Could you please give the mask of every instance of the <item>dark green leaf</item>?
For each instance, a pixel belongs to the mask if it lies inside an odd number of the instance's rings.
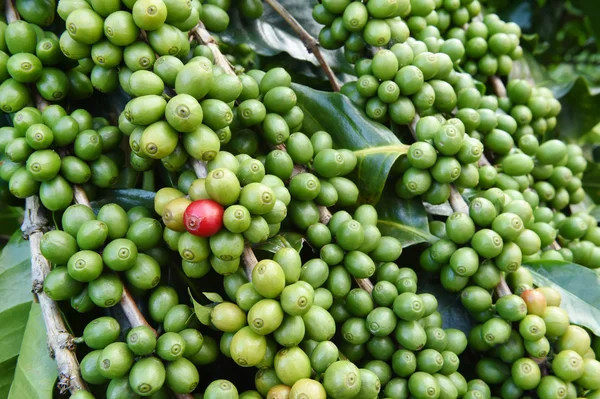
[[[401,242],[404,248],[418,243],[434,241],[437,239],[430,232],[429,227],[427,213],[422,202],[414,199],[408,200],[404,200],[397,197],[393,190],[386,190],[376,208],[378,212],[378,227],[383,235],[393,236]]]
[[[306,133],[311,134],[322,129],[332,136],[336,147],[349,149],[355,152],[358,158],[355,181],[360,189],[361,202],[376,203],[381,195],[389,173],[394,163],[399,156],[406,153],[409,147],[401,142],[388,128],[369,119],[362,110],[357,109],[346,96],[340,94],[317,91],[301,85],[292,85],[298,96],[298,104],[305,113],[303,128]]]
[[[582,181],[582,186],[586,192],[591,198],[595,203],[600,203],[600,165],[596,164],[591,164],[588,168],[584,174]]]
[[[0,364],[0,398],[5,399],[7,398],[9,393],[12,382],[14,378],[15,371],[17,362],[17,358],[15,358]]]
[[[219,36],[223,41],[232,45],[244,44],[249,46],[260,55],[271,56],[284,52],[296,59],[310,62],[314,65],[319,65],[316,57],[308,52],[301,40],[288,24],[270,6],[264,3],[264,12],[260,19],[250,20],[241,17],[237,10],[232,10],[229,28]],[[290,0],[280,0],[279,2],[284,6],[307,32],[317,39],[320,30],[323,26],[316,23],[312,17],[312,7],[316,4],[315,0],[304,1]],[[353,73],[353,68],[346,60],[341,50],[334,51],[322,50],[325,59],[333,69],[347,73]]]
[[[116,203],[122,206],[124,209],[128,210],[133,207],[138,206],[143,206],[152,211],[154,210],[154,202],[155,192],[138,189],[115,189],[113,190],[106,190],[102,192],[101,199],[92,202],[92,208],[96,211],[104,205],[110,203]]]
[[[272,237],[266,241],[259,244],[254,247],[255,250],[260,250],[272,253],[276,253],[278,251],[283,248],[293,248],[300,252],[303,247],[305,241],[306,241],[303,235],[298,233],[292,232],[284,232]]]
[[[193,304],[195,314],[200,322],[205,325],[210,325],[210,317],[212,310],[210,307],[204,306],[197,302],[193,297],[189,288],[188,287],[188,292],[191,300]]]
[[[220,303],[223,302],[223,298],[218,293],[208,292],[203,292],[203,295],[212,302],[216,303]]]
[[[600,89],[597,87],[591,87],[585,78],[580,77],[565,87],[559,86],[563,90],[568,90],[566,94],[560,99],[562,106],[562,110],[558,118],[558,123],[559,135],[561,139],[573,141],[592,130],[598,122],[598,109],[600,109]],[[556,89],[551,87],[556,96]]]
[[[8,375],[8,371],[3,370],[15,369],[27,323],[32,302],[31,285],[31,274],[29,242],[22,239],[19,230],[12,237],[0,255],[0,367],[3,371],[0,376],[0,397],[7,397],[2,392],[7,393],[11,382],[13,374]]]
[[[600,8],[597,7],[597,3],[587,0],[573,0],[573,4],[582,9],[586,16],[590,18],[590,25],[594,32],[597,41],[600,41]]]
[[[531,2],[512,2],[511,6],[507,7],[503,10],[499,14],[503,21],[509,21],[514,22],[521,26],[524,29],[530,29],[532,24],[532,20],[531,22],[533,12]]]
[[[467,334],[473,326],[471,317],[468,312],[462,304],[460,298],[460,294],[447,292],[442,286],[440,282],[425,278],[419,278],[418,293],[428,293],[434,295],[438,302],[438,310],[442,316],[444,328],[455,328],[460,330]]]
[[[2,204],[0,207],[0,235],[10,236],[17,230],[19,229],[23,221],[23,208],[19,207],[15,207]]]
[[[536,286],[549,286],[559,291],[562,297],[561,307],[567,311],[572,323],[589,328],[595,335],[600,335],[600,290],[596,289],[600,284],[600,274],[583,266],[564,261],[545,261],[541,260],[529,262],[526,266],[531,272]]]
[[[320,64],[315,65],[308,61],[302,62],[286,53],[281,53],[271,57],[263,56],[259,56],[257,65],[253,65],[253,69],[268,70],[277,67],[281,67],[287,70],[292,77],[293,82],[311,87],[315,89],[329,91],[331,90],[331,85],[328,77],[322,68]],[[336,75],[340,84],[342,84],[356,80],[356,75],[337,71]]]
[[[55,361],[50,358],[48,351],[46,331],[43,317],[41,311],[41,307],[38,303],[34,303],[31,307],[19,358],[13,383],[10,390],[9,399],[51,399],[55,382],[58,375],[57,367]]]

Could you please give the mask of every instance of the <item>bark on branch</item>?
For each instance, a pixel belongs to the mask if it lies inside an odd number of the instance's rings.
[[[285,21],[294,31],[302,41],[309,52],[315,55],[323,70],[328,78],[333,90],[336,92],[340,92],[340,86],[333,71],[323,56],[318,40],[308,33],[289,12],[286,8],[281,5],[277,0],[265,0],[265,2],[271,6]]]

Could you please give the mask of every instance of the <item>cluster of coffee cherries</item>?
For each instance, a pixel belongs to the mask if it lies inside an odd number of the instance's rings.
[[[8,183],[11,194],[18,198],[23,199],[33,195],[39,195],[42,203],[46,208],[53,211],[64,210],[71,204],[73,197],[72,184],[85,184],[103,188],[114,186],[118,181],[120,168],[124,162],[119,146],[123,136],[118,128],[110,125],[106,118],[94,118],[86,109],[77,109],[68,114],[61,105],[50,105],[40,112],[37,108],[25,107],[13,115],[13,126],[0,128],[0,149],[2,156],[0,163],[0,178]]]
[[[186,394],[192,392],[198,385],[200,378],[198,366],[215,361],[215,341],[209,336],[205,336],[196,328],[200,326],[189,306],[180,303],[177,292],[168,286],[162,286],[154,289],[148,300],[149,312],[153,321],[160,326],[160,335],[148,325],[141,325],[123,331],[118,321],[110,316],[100,317],[89,322],[83,331],[82,337],[75,340],[84,343],[90,350],[82,359],[80,365],[82,378],[88,383],[94,385],[106,385],[106,397],[110,399],[138,396],[169,395],[167,388],[177,394]]]
[[[463,30],[464,26],[475,17],[479,16],[482,10],[482,6],[480,2],[476,0],[451,0],[447,1],[441,0],[426,0],[417,6],[418,13],[413,14],[407,18],[407,24],[412,35],[420,39],[426,41],[434,41],[430,37],[439,38],[440,33],[448,39],[456,38],[459,30]],[[424,36],[422,39],[419,37]]]
[[[132,72],[151,69],[158,56],[169,55],[184,59],[190,55],[190,44],[187,33],[197,25],[203,12],[207,13],[207,19],[219,25],[219,12],[227,16],[224,10],[209,4],[205,9],[199,1],[173,0],[113,1],[99,1],[89,2],[78,0],[65,0],[58,5],[58,13],[65,23],[65,30],[60,36],[60,48],[66,57],[78,63],[76,67],[79,86],[85,86],[86,94],[91,95],[94,89],[105,93],[117,90],[121,81],[126,80]],[[139,41],[141,31],[147,36],[147,41]]]
[[[15,113],[33,102],[33,97],[30,92],[28,85],[33,84],[41,97],[49,101],[60,101],[67,97],[76,99],[90,96],[92,89],[90,85],[89,90],[81,80],[78,70],[69,65],[69,59],[62,54],[57,35],[50,31],[44,31],[41,26],[46,26],[46,24],[39,25],[22,20],[10,22],[7,26],[4,22],[0,23],[0,31],[2,35],[0,41],[0,109],[7,113]],[[50,24],[54,18],[54,9],[48,17]],[[32,15],[31,22],[37,19]],[[70,69],[69,73],[64,71]]]
[[[324,25],[319,34],[319,42],[325,49],[337,49],[343,47],[346,58],[349,62],[354,63],[362,58],[367,46],[384,47],[391,42],[403,42],[409,37],[410,33],[406,24],[400,17],[410,11],[410,1],[375,1],[370,4],[364,4],[359,1],[343,1],[333,0],[323,2],[314,6],[312,14],[315,21],[320,24]]]
[[[524,255],[531,256],[540,251],[542,243],[535,231],[525,227],[535,225],[532,206],[522,199],[506,199],[507,195],[498,188],[492,188],[484,192],[482,196],[474,199],[469,206],[469,214],[455,212],[446,221],[445,226],[440,226],[435,233],[441,238],[421,254],[421,266],[432,272],[440,271],[442,284],[448,291],[468,293],[472,291],[484,293],[490,295],[488,291],[500,282],[501,272],[513,272],[520,267]],[[467,287],[471,281],[479,288]]]
[[[521,28],[513,22],[506,23],[494,14],[488,14],[480,21],[472,20],[465,29],[456,29],[448,34],[461,41],[465,49],[465,55],[461,61],[462,68],[471,75],[484,78],[492,75],[508,76],[512,69],[513,61],[522,58],[523,52],[520,44]]]
[[[44,292],[52,299],[58,301],[71,300],[71,305],[82,314],[96,307],[107,308],[117,305],[123,296],[124,286],[118,273],[122,273],[130,286],[142,291],[153,289],[161,281],[161,267],[166,264],[158,246],[162,243],[163,227],[159,221],[150,217],[149,211],[144,208],[133,208],[128,212],[116,204],[107,204],[100,209],[97,215],[86,205],[73,205],[67,208],[62,215],[61,230],[53,230],[45,233],[41,240],[40,249],[43,256],[54,265],[44,282]]]
[[[595,356],[590,335],[586,330],[569,322],[569,315],[564,309],[560,308],[561,296],[557,291],[549,287],[534,288],[531,274],[524,268],[509,277],[509,282],[516,290],[522,289],[521,295],[511,294],[502,296],[496,299],[495,304],[484,311],[488,314],[479,319],[477,325],[468,333],[469,346],[482,355],[475,366],[476,375],[488,386],[486,392],[489,397],[491,391],[503,398],[520,398],[527,391],[535,391],[539,398],[564,398],[580,396],[580,392],[600,390],[600,365]],[[486,305],[491,305],[491,301],[487,301]]]
[[[456,107],[458,86],[462,84],[462,80],[453,67],[453,59],[445,53],[434,53],[429,51],[424,43],[411,38],[404,43],[397,43],[388,50],[379,50],[372,59],[364,59],[356,64],[358,81],[345,84],[341,92],[346,95],[358,106],[364,109],[370,118],[383,123],[391,121],[399,125],[406,125],[412,122],[416,115],[432,115],[438,113],[449,113]]]
[[[394,173],[401,173],[401,178],[396,182],[395,191],[400,198],[408,199],[421,195],[424,201],[436,205],[446,203],[452,190],[450,184],[454,184],[458,188],[475,188],[479,182],[478,162],[483,154],[483,145],[479,140],[466,135],[465,125],[459,118],[453,118],[446,121],[441,115],[423,117],[418,122],[415,130],[418,141],[410,146],[407,156],[402,158],[402,163],[395,167]]]
[[[312,398],[376,397],[380,392],[389,397],[398,397],[409,392],[417,397],[437,395],[444,391],[467,393],[471,385],[458,371],[459,361],[458,356],[467,346],[466,334],[454,329],[442,329],[442,318],[437,309],[437,300],[431,294],[417,294],[417,276],[412,269],[398,267],[395,262],[401,251],[399,243],[390,237],[382,237],[377,248],[369,253],[370,264],[378,263],[377,282],[371,293],[362,288],[353,288],[352,278],[367,278],[375,268],[362,272],[358,251],[343,252],[351,241],[349,235],[341,233],[356,224],[372,227],[378,215],[372,206],[362,205],[351,215],[343,211],[334,214],[327,227],[321,224],[310,226],[308,235],[311,245],[321,246],[320,257],[303,261],[299,251],[290,247],[279,248],[271,258],[262,259],[245,272],[241,269],[224,277],[224,287],[230,302],[217,297],[211,306],[196,305],[196,314],[207,312],[208,316],[203,322],[222,332],[219,345],[221,353],[243,368],[256,367],[255,390],[238,396],[255,398],[305,394]],[[336,242],[323,245],[324,241],[316,232],[337,227]],[[222,390],[232,390],[228,381],[219,381]],[[150,298],[150,312],[158,305]],[[214,388],[214,382],[208,386],[205,395]],[[311,379],[315,372],[318,378]]]

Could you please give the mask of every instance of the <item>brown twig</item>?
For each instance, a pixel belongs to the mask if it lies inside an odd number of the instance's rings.
[[[309,52],[314,54],[328,78],[333,90],[336,92],[340,92],[340,86],[332,69],[322,55],[320,46],[318,41],[303,28],[294,17],[290,14],[288,10],[284,7],[276,0],[265,0],[265,2],[271,6],[286,22],[300,38]]]
[[[489,78],[489,82],[491,85],[497,97],[507,97],[507,91],[505,86],[501,79],[497,76],[490,76]]]
[[[199,42],[203,43],[211,49],[215,61],[215,65],[222,67],[226,73],[236,75],[231,64],[226,57],[222,54],[216,41],[206,29],[203,23],[201,21],[192,31],[193,34]]]
[[[504,276],[502,276],[500,281],[496,287],[495,288],[496,295],[500,298],[501,297],[511,295],[512,293],[505,280]]]
[[[320,223],[327,225],[331,219],[333,215],[331,213],[328,208],[322,205],[318,205],[319,215],[319,219]]]
[[[249,280],[252,281],[252,273],[255,266],[257,265],[258,261],[250,245],[245,245],[242,256],[243,266],[244,264],[244,269]]]
[[[207,168],[207,166],[205,162],[197,160],[194,159],[192,162],[192,166],[195,173],[198,178],[206,178],[208,173]]]
[[[91,204],[83,188],[79,185],[73,185],[73,194],[75,203],[82,205],[84,205],[90,208],[91,208]]]
[[[6,0],[5,3],[5,12],[6,22],[9,23],[20,20],[21,19],[19,14],[11,0]]]
[[[123,293],[120,301],[120,305],[127,319],[132,327],[145,326],[151,329],[155,335],[159,335],[154,328],[152,328],[143,315],[136,304],[131,294],[124,284],[123,289]]]
[[[25,238],[29,240],[31,261],[33,294],[40,306],[46,329],[47,340],[51,355],[56,361],[59,374],[57,386],[61,394],[67,391],[74,393],[80,390],[88,390],[87,385],[82,379],[77,358],[74,352],[75,348],[74,338],[67,329],[61,314],[58,304],[43,292],[43,282],[51,270],[50,262],[42,255],[40,250],[41,240],[46,229],[48,221],[44,215],[43,209],[38,196],[27,197],[22,230]],[[5,0],[5,15],[8,23],[20,20],[19,14],[11,0]],[[47,102],[40,97],[38,93],[34,93],[37,106],[41,110],[47,106]]]
[[[209,47],[213,54],[215,65],[219,66],[224,69],[225,72],[232,75],[236,75],[231,64],[223,54],[222,54],[216,41],[206,29],[203,23],[201,21],[192,31],[192,37]],[[206,178],[207,174],[207,167],[205,161],[196,160],[192,160],[192,166],[198,178]]]
[[[25,217],[22,229],[25,238],[29,240],[31,256],[32,280],[33,293],[40,305],[46,329],[48,345],[52,356],[56,361],[59,373],[57,386],[61,393],[68,391],[74,393],[80,390],[88,390],[87,385],[81,377],[78,360],[74,352],[75,346],[74,339],[67,329],[61,314],[58,304],[46,295],[42,288],[45,278],[51,270],[50,262],[41,254],[40,247],[42,237],[47,227],[47,220],[38,196],[33,196],[26,199]]]
[[[449,200],[451,206],[454,211],[466,214],[469,214],[469,207],[460,193],[453,184],[450,187],[451,190]]]
[[[360,279],[356,278],[355,280],[358,286],[369,293],[371,295],[374,287],[373,284],[369,278]]]

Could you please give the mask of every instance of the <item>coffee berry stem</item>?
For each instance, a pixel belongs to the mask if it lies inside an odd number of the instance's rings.
[[[192,160],[192,167],[195,173],[198,178],[206,178],[208,173],[206,163],[201,161],[196,160]]]
[[[120,305],[124,313],[132,328],[140,326],[145,326],[151,329],[156,336],[158,336],[158,334],[154,328],[152,328],[143,315],[136,304],[131,294],[124,284],[123,289],[123,293],[120,301]]]
[[[44,214],[44,210],[38,196],[32,196],[26,199],[25,215],[22,230],[24,238],[29,240],[30,246],[32,277],[32,290],[35,300],[39,303],[46,328],[47,341],[51,357],[56,360],[58,371],[58,379],[57,386],[61,394],[68,391],[72,394],[80,390],[88,390],[87,385],[81,376],[78,360],[74,352],[75,348],[74,338],[69,332],[62,317],[58,304],[46,295],[43,289],[43,283],[51,268],[50,262],[41,254],[40,245],[44,233],[48,228],[48,221]],[[20,20],[19,14],[11,0],[5,0],[5,10],[7,23]],[[35,100],[38,109],[43,110],[48,104],[36,91]]]
[[[255,254],[254,254],[253,250],[249,244],[246,244],[243,251],[242,255],[242,259],[244,266],[245,271],[249,281],[252,281],[252,273],[255,266],[257,265],[258,261]]]
[[[191,31],[192,37],[196,38],[199,42],[203,43],[211,49],[215,62],[215,64],[223,68],[226,73],[236,75],[232,67],[232,66],[224,55],[222,54],[216,41],[206,29],[203,23],[199,22],[197,26]],[[192,166],[198,178],[206,178],[208,173],[206,164],[204,161],[196,160],[192,160]]]
[[[24,238],[29,240],[32,272],[32,290],[35,300],[39,303],[47,334],[47,341],[51,357],[56,360],[58,371],[58,379],[57,386],[61,394],[67,391],[74,393],[80,390],[88,390],[87,384],[83,380],[80,373],[78,360],[74,352],[75,347],[74,338],[67,329],[57,303],[47,296],[43,289],[43,283],[46,276],[51,270],[50,262],[41,254],[40,245],[44,233],[48,228],[48,221],[44,214],[44,210],[38,197],[32,196],[26,199],[26,204],[23,224],[21,228]],[[5,12],[7,23],[20,20],[20,16],[11,0],[5,0]],[[42,109],[48,104],[36,93],[35,97],[38,108]]]
[[[40,246],[44,231],[48,229],[48,221],[44,214],[44,210],[38,197],[33,196],[26,199],[26,205],[22,229],[24,238],[29,240],[31,257],[32,279],[32,290],[35,300],[39,303],[46,328],[47,340],[51,358],[56,361],[58,369],[58,379],[57,386],[61,394],[69,390],[73,394],[80,390],[88,390],[87,384],[83,381],[79,369],[79,363],[75,354],[75,345],[74,338],[69,332],[62,317],[58,304],[47,296],[43,289],[43,283],[46,276],[51,270],[50,262],[41,254]]]
[[[358,286],[370,294],[372,294],[372,293],[374,286],[370,279],[369,278],[361,279],[355,278],[355,280]]]
[[[498,298],[505,296],[511,295],[512,293],[505,280],[505,276],[501,276],[500,282],[498,284],[495,288],[495,291]]]
[[[501,79],[497,76],[490,76],[489,81],[495,93],[498,97],[507,97],[507,92],[506,88]]]
[[[234,71],[231,64],[223,54],[222,54],[216,41],[210,34],[206,29],[203,23],[199,21],[199,23],[192,31],[193,36],[200,42],[204,44],[210,48],[214,56],[215,64],[223,68],[226,73],[230,74],[235,75]]]
[[[91,208],[91,205],[89,200],[83,188],[79,185],[74,184],[73,187],[73,192],[74,200],[76,204],[84,205],[90,208]]]
[[[338,92],[340,91],[340,86],[334,73],[322,54],[318,40],[308,33],[289,12],[289,11],[276,0],[265,0],[265,2],[275,10],[295,32],[303,42],[308,52],[315,55],[327,77],[332,87],[333,91]]]

